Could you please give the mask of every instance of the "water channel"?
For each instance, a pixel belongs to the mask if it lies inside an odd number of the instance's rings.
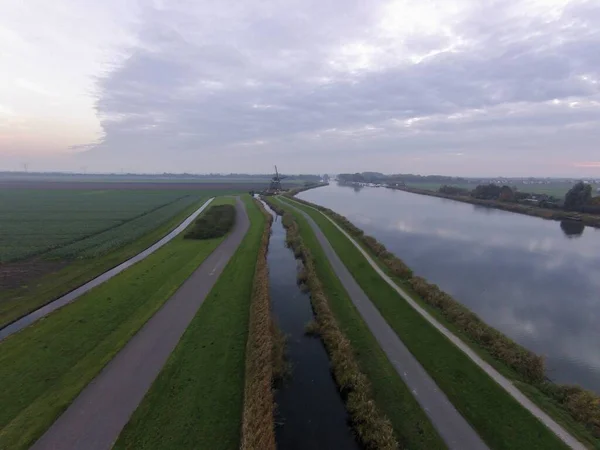
[[[361,189],[343,186],[331,185],[303,192],[297,197],[332,209],[348,218],[367,233],[374,236],[410,266],[417,274],[438,285],[483,318],[486,322],[500,330],[525,347],[545,356],[549,377],[557,382],[577,384],[600,393],[600,230],[576,224],[562,223],[454,201],[383,188],[366,187]]]
[[[339,448],[350,449],[360,449],[349,426],[346,409],[330,372],[328,356],[320,339],[305,335],[305,325],[313,319],[313,313],[308,294],[302,292],[296,283],[299,266],[291,250],[286,247],[285,240],[286,232],[281,222],[281,218],[265,206],[274,217],[267,258],[269,269],[270,294],[274,319],[287,338],[287,357],[291,367],[291,373],[278,388],[275,393],[276,413],[276,438],[278,448],[282,450],[327,449]]]

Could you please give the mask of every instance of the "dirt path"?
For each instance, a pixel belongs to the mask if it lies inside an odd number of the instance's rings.
[[[462,351],[478,366],[483,370],[509,394],[549,429],[569,447],[576,450],[585,450],[586,447],[528,398],[505,377],[481,358],[465,343],[446,328],[419,305],[389,277],[387,276],[370,256],[351,236],[329,217],[316,209],[312,208],[321,214],[346,236],[349,240],[361,253],[367,261],[382,278],[407,301],[407,303],[456,346]],[[306,217],[315,231],[320,242],[324,241],[329,248],[343,267],[343,265],[331,247],[329,243],[317,225],[308,214],[299,210]],[[437,414],[437,411],[432,411],[422,405],[427,414]],[[367,299],[370,305],[381,318],[385,322],[371,302]],[[391,362],[399,369],[395,360],[388,355]],[[390,332],[399,340],[391,328],[385,323]],[[416,395],[417,400],[421,403],[422,396]],[[470,448],[458,446],[453,448]],[[437,429],[436,423],[430,418]],[[399,372],[404,380],[405,377]],[[439,429],[438,432],[444,437]],[[349,277],[353,279],[348,271]]]
[[[201,305],[243,239],[249,227],[249,219],[242,201],[238,198],[236,204],[237,217],[234,229],[219,247],[213,252],[164,305],[125,346],[103,370],[80,394],[70,406],[31,448],[37,450],[109,450],[150,387]]]
[[[37,320],[62,307],[72,302],[93,288],[112,278],[138,262],[144,259],[169,242],[187,228],[209,205],[214,199],[214,197],[209,199],[199,208],[168,234],[151,246],[115,267],[105,272],[88,282],[68,293],[28,314],[6,326],[0,329],[0,341],[9,336],[25,328]]]

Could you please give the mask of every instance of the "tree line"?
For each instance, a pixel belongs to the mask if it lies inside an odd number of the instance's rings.
[[[446,195],[465,196],[483,200],[493,200],[505,202],[522,203],[534,204],[541,207],[555,209],[562,209],[569,211],[596,214],[600,214],[600,197],[593,198],[592,185],[582,182],[577,182],[566,194],[563,200],[554,196],[546,194],[538,194],[518,191],[517,189],[506,185],[502,186],[495,184],[491,184],[479,185],[471,191],[467,189],[449,185],[445,185],[439,188],[438,192]]]

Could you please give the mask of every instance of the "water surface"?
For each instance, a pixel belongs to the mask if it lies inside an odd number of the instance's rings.
[[[303,192],[297,197],[328,207],[345,216],[367,233],[373,235],[410,266],[417,274],[438,285],[483,318],[486,322],[500,330],[525,347],[546,356],[548,376],[557,382],[576,383],[600,393],[600,230],[575,223],[562,223],[454,201],[382,188],[368,188],[358,189],[332,185]]]
[[[287,337],[287,356],[291,366],[291,376],[282,383],[275,393],[276,410],[276,434],[277,446],[279,450],[332,449],[341,448],[350,450],[359,449],[348,423],[347,412],[331,374],[329,360],[325,349],[320,339],[304,335],[305,325],[314,318],[308,294],[302,292],[296,284],[298,264],[294,257],[293,252],[285,246],[285,230],[281,223],[281,219],[268,209],[274,217],[267,258],[269,269],[269,281],[273,315],[280,328]]]

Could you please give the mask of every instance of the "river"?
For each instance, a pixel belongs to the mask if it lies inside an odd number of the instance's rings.
[[[383,188],[358,188],[331,185],[299,193],[299,198],[327,207],[347,217],[367,233],[375,237],[411,267],[415,273],[438,285],[493,326],[527,348],[546,357],[548,376],[556,382],[577,384],[600,393],[600,230],[576,224],[562,223],[454,201]]]

